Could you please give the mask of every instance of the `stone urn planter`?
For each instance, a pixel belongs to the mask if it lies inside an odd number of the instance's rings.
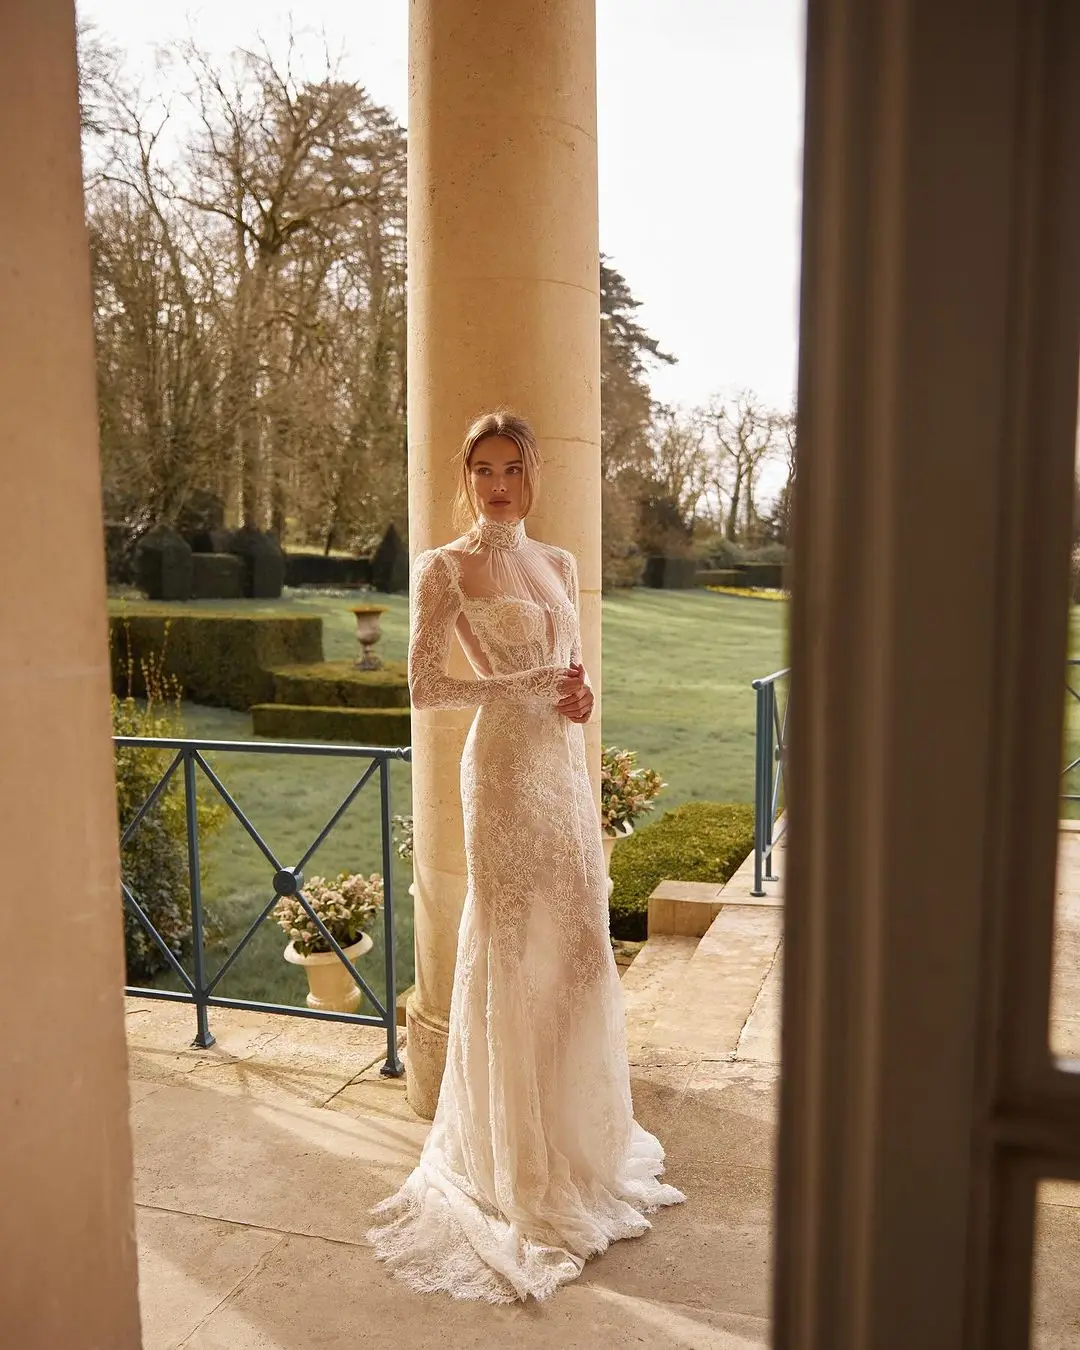
[[[609,899],[612,893],[614,884],[610,876],[610,870],[614,847],[620,839],[627,838],[634,833],[632,823],[626,822],[622,828],[611,832],[605,831],[602,836],[606,868],[608,872],[607,891]]]
[[[355,616],[357,627],[356,637],[361,649],[361,654],[355,663],[355,668],[363,670],[374,670],[382,668],[382,661],[371,649],[381,636],[381,617],[389,607],[380,605],[362,605],[353,607],[351,611]]]
[[[322,952],[303,957],[297,950],[291,941],[283,952],[286,962],[305,968],[310,989],[306,999],[307,1006],[316,1010],[349,1013],[355,1012],[362,999],[362,992],[335,952]],[[373,939],[365,932],[358,941],[341,949],[352,963],[373,948]]]

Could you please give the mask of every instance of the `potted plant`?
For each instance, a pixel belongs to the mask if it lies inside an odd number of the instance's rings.
[[[632,834],[634,820],[653,808],[655,798],[666,785],[655,770],[636,767],[636,751],[607,747],[602,750],[601,781],[601,820],[606,864],[609,871],[614,847],[617,841]],[[608,890],[609,896],[614,886],[609,875]]]
[[[306,1000],[309,1007],[323,1011],[354,1012],[361,1002],[362,994],[349,970],[330,947],[297,896],[283,896],[273,910],[278,923],[291,939],[283,955],[287,962],[305,968],[310,990]],[[372,939],[365,930],[381,910],[383,902],[383,878],[376,873],[368,877],[344,872],[332,881],[313,876],[302,888],[305,898],[352,963],[372,948]]]

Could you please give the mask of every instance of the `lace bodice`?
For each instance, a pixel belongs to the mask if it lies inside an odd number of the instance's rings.
[[[450,545],[421,552],[413,563],[409,677],[413,705],[418,708],[470,707],[517,698],[555,704],[570,662],[580,660],[579,594],[575,559],[569,552],[528,538],[522,521],[507,525],[482,517],[476,528]],[[456,679],[445,672],[451,644],[455,632],[478,678],[471,680]]]

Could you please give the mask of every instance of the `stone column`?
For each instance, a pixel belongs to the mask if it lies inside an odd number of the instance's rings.
[[[0,1133],[5,1153],[0,1296],[4,1343],[26,1350],[136,1349],[141,1343],[138,1317],[122,988],[124,979],[111,731],[90,284],[81,181],[74,11],[71,0],[12,0],[4,6],[0,50],[0,179],[5,185],[0,227],[0,622],[0,849],[6,876],[0,895],[0,1023],[3,1033]]]
[[[409,385],[410,538],[412,553],[452,539],[453,458],[467,423],[481,411],[508,405],[533,421],[546,463],[541,498],[529,522],[530,534],[571,549],[578,558],[582,591],[584,659],[598,693],[600,681],[599,266],[597,220],[594,0],[413,0],[410,29],[409,186]],[[434,1112],[443,1067],[457,928],[466,885],[457,768],[471,712],[414,713],[414,809],[416,825],[416,987],[408,1005],[408,1092],[413,1108],[426,1117]],[[596,775],[599,761],[599,710],[588,735]]]

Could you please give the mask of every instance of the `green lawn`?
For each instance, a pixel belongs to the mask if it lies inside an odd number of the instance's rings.
[[[705,592],[661,592],[641,589],[608,597],[603,606],[604,741],[637,749],[640,763],[657,768],[668,784],[657,807],[672,807],[688,800],[747,801],[753,796],[754,698],[749,681],[783,664],[786,605],[728,597]],[[216,754],[210,763],[281,861],[290,865],[313,839],[356,779],[356,761]],[[270,868],[239,824],[230,816],[224,828],[203,846],[206,901],[230,948],[270,897]],[[304,975],[281,960],[284,938],[275,925],[265,924],[218,989],[227,997],[299,1003],[307,989]],[[371,782],[305,872],[309,875],[342,870],[380,871],[377,783]],[[355,655],[355,621],[348,609],[357,597],[295,592],[264,609],[278,613],[318,613],[324,619],[324,654],[328,660]],[[250,716],[242,713],[187,704],[183,710],[186,735],[209,739],[252,740]],[[408,870],[395,865],[399,988],[412,982],[413,931]],[[380,653],[389,660],[405,659],[409,612],[406,597],[387,596]],[[391,770],[394,811],[405,813],[410,808],[410,769],[399,762]],[[378,993],[385,976],[378,946],[362,961],[360,969]],[[218,968],[224,953],[219,947],[209,953],[211,970]],[[202,602],[220,611],[223,602]]]

